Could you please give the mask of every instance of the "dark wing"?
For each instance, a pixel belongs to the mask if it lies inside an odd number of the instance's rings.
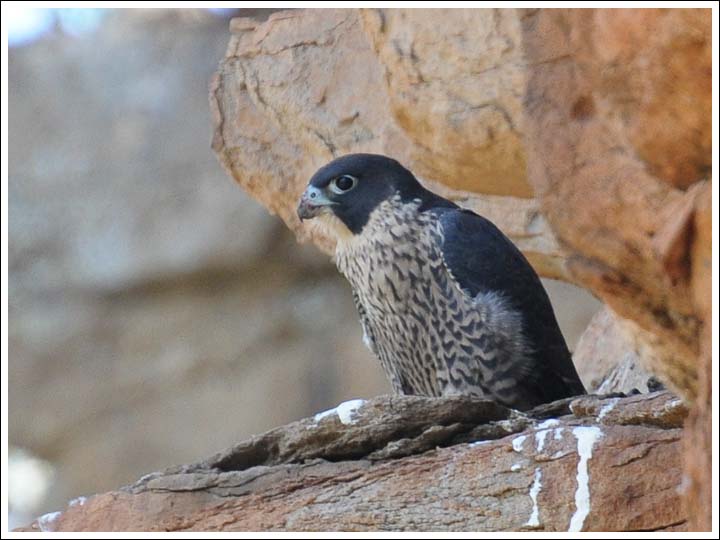
[[[432,210],[440,219],[444,236],[442,251],[446,266],[462,288],[473,296],[480,293],[493,292],[500,293],[522,316],[524,333],[532,350],[530,364],[522,367],[523,381],[521,385],[529,401],[536,404],[585,393],[558,325],[551,303],[539,278],[529,263],[513,243],[491,222],[471,211],[454,208],[437,208]]]

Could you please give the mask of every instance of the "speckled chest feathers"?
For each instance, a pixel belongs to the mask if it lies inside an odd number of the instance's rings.
[[[473,394],[509,404],[517,402],[519,389],[512,371],[524,363],[529,353],[522,327],[522,318],[497,291],[472,296],[462,289],[449,271],[442,254],[443,228],[433,211],[420,212],[419,201],[407,203],[395,197],[380,204],[372,213],[361,233],[339,241],[336,250],[336,264],[351,284],[364,331],[365,342],[378,358],[395,391],[399,393],[435,396],[455,394]]]

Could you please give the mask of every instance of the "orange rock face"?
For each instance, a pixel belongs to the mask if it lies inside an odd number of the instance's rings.
[[[559,246],[533,198],[525,173],[525,157],[521,139],[523,87],[519,26],[515,10],[478,10],[449,11],[446,23],[460,34],[438,52],[424,26],[433,22],[416,20],[415,11],[300,10],[275,14],[263,23],[236,19],[228,50],[211,85],[211,101],[215,131],[212,146],[229,174],[272,212],[278,214],[300,239],[310,239],[329,254],[334,248],[333,240],[311,226],[302,227],[295,213],[298,198],[314,171],[333,157],[352,152],[375,152],[395,156],[431,187],[464,205],[486,213],[518,244],[543,276],[568,280],[564,250]],[[470,43],[480,27],[492,47],[472,65],[483,76],[479,79],[464,73],[466,60],[485,45],[463,52],[462,43]],[[454,80],[451,85],[435,74],[431,85],[422,82],[413,74],[415,60],[428,75],[438,69]],[[457,88],[459,94],[453,98],[449,88]]]
[[[664,351],[664,360],[650,367],[690,398],[696,393],[699,318],[691,301],[688,258],[693,240],[689,233],[700,189],[679,190],[702,180],[708,172],[710,135],[708,99],[710,89],[708,12],[677,10],[590,10],[542,10],[528,13],[523,20],[523,33],[528,62],[526,121],[529,160],[528,175],[550,224],[571,253],[571,273],[617,312],[638,325],[638,332],[651,348]],[[679,111],[695,107],[705,113],[684,115]],[[685,77],[688,65],[698,66],[689,81]],[[667,115],[683,117],[672,122]]]
[[[410,156],[417,173],[457,189],[491,194],[532,197],[532,190],[526,179],[522,123],[525,74],[519,19],[514,9],[440,9],[431,16],[425,10],[407,9],[383,10],[363,10],[362,20],[383,67],[392,113],[400,128],[411,140]]]
[[[528,174],[548,221],[570,254],[568,267],[575,280],[593,291],[619,315],[648,354],[641,354],[647,368],[697,405],[687,429],[689,444],[686,466],[691,485],[687,492],[695,530],[710,530],[710,482],[706,474],[711,454],[710,374],[711,317],[707,299],[711,296],[710,183],[707,179],[711,166],[711,23],[709,10],[541,10],[523,13],[523,34],[528,63],[526,118],[528,149]]]
[[[649,9],[645,10],[597,10],[592,18],[591,32],[586,37],[592,48],[583,60],[593,79],[592,84],[608,107],[614,111],[628,136],[628,142],[653,176],[683,190],[711,174],[711,31],[709,10],[685,9],[669,10]]]

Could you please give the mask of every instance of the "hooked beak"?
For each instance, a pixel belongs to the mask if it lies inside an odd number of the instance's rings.
[[[311,185],[306,189],[301,198],[297,209],[298,217],[302,220],[311,219],[323,213],[330,212],[329,207],[335,203],[326,197],[320,189]]]

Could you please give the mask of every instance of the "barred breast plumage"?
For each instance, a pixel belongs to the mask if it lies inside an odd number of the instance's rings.
[[[351,284],[367,344],[378,357],[395,391],[399,393],[437,396],[461,393],[509,401],[513,400],[513,386],[499,376],[503,371],[497,371],[497,358],[507,358],[522,363],[527,351],[518,315],[510,309],[500,295],[492,293],[471,296],[464,292],[445,265],[441,250],[443,231],[436,214],[418,212],[421,201],[403,204],[398,196],[377,206],[372,214],[362,234],[337,244],[336,259],[338,268]]]

